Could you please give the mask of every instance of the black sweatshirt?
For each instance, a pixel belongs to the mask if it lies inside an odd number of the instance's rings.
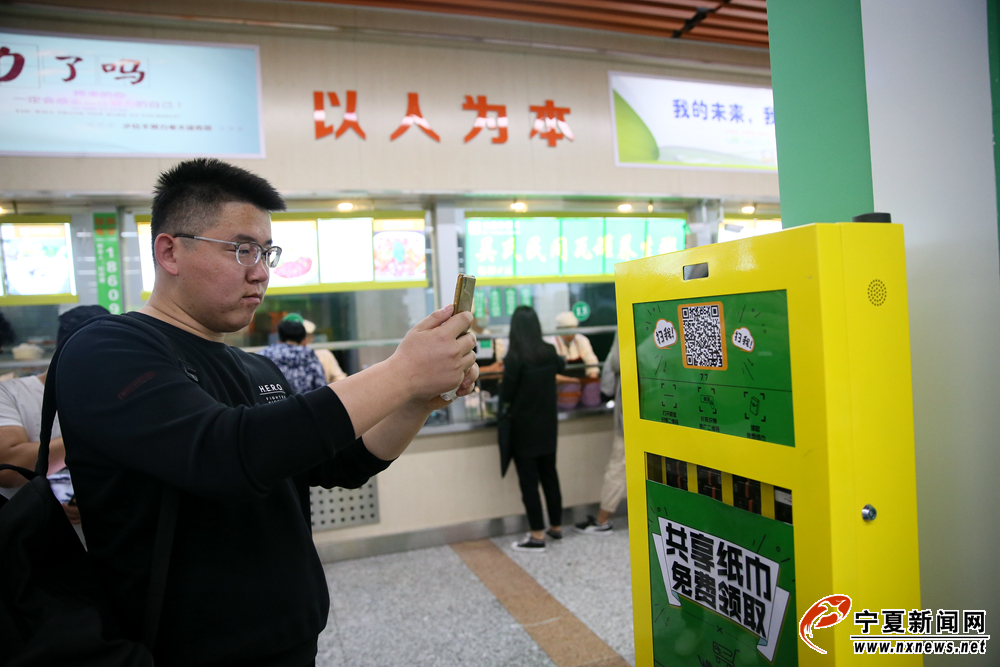
[[[197,384],[181,368],[176,357],[158,341],[132,327],[105,320],[89,325],[68,343],[57,370],[58,412],[89,551],[94,558],[125,635],[138,639],[144,614],[154,536],[164,484],[180,489],[179,511],[155,656],[158,667],[173,665],[306,665],[315,655],[317,634],[325,627],[329,605],[327,585],[300,501],[307,485],[356,488],[390,465],[372,455],[355,435],[351,420],[336,394],[328,387],[286,398],[288,383],[271,360],[201,338],[147,316],[130,313],[164,332],[197,373]]]

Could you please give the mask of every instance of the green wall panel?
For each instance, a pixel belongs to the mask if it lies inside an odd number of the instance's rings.
[[[873,211],[872,177],[860,0],[769,0],[767,5],[779,172],[779,182],[783,227],[819,222],[849,222],[854,215]]]

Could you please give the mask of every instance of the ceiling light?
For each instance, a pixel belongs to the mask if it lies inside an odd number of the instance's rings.
[[[747,205],[747,206],[742,207],[741,211],[745,214],[749,215],[754,213],[756,209],[755,210],[755,206],[751,205]]]
[[[626,204],[620,204],[617,209],[621,212],[626,213],[632,210],[632,208],[631,204],[630,204],[624,203]]]
[[[354,206],[352,202],[342,202],[337,205],[338,210],[346,212],[353,210]]]
[[[524,212],[527,208],[527,204],[520,201],[516,201],[511,204],[511,209],[518,212]]]

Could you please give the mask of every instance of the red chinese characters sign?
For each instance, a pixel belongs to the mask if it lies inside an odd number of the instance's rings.
[[[337,92],[313,91],[314,109],[315,139],[321,139],[333,134],[336,141],[350,128],[362,139],[366,139],[366,133],[361,129],[357,107],[358,95],[354,90],[347,92],[347,106],[339,129],[335,129],[335,123],[329,124],[326,109],[327,101],[332,108],[340,105]],[[490,104],[485,95],[465,95],[461,110],[477,112],[472,127],[464,137],[463,143],[468,143],[477,137],[484,129],[493,134],[491,144],[505,144],[508,140],[509,121],[506,104]],[[572,111],[569,106],[557,106],[553,100],[545,100],[543,105],[530,105],[528,111],[535,115],[528,136],[529,140],[537,136],[554,149],[562,139],[574,140],[574,135],[566,118]],[[408,92],[406,111],[399,124],[389,136],[391,142],[403,136],[414,124],[433,141],[440,142],[441,138],[421,111],[419,93]]]

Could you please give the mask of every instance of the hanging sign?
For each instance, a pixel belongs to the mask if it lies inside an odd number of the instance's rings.
[[[124,310],[121,279],[119,245],[116,221],[116,215],[112,213],[96,213],[93,218],[94,222],[94,249],[95,255],[98,304],[108,309],[111,314],[121,314]]]

